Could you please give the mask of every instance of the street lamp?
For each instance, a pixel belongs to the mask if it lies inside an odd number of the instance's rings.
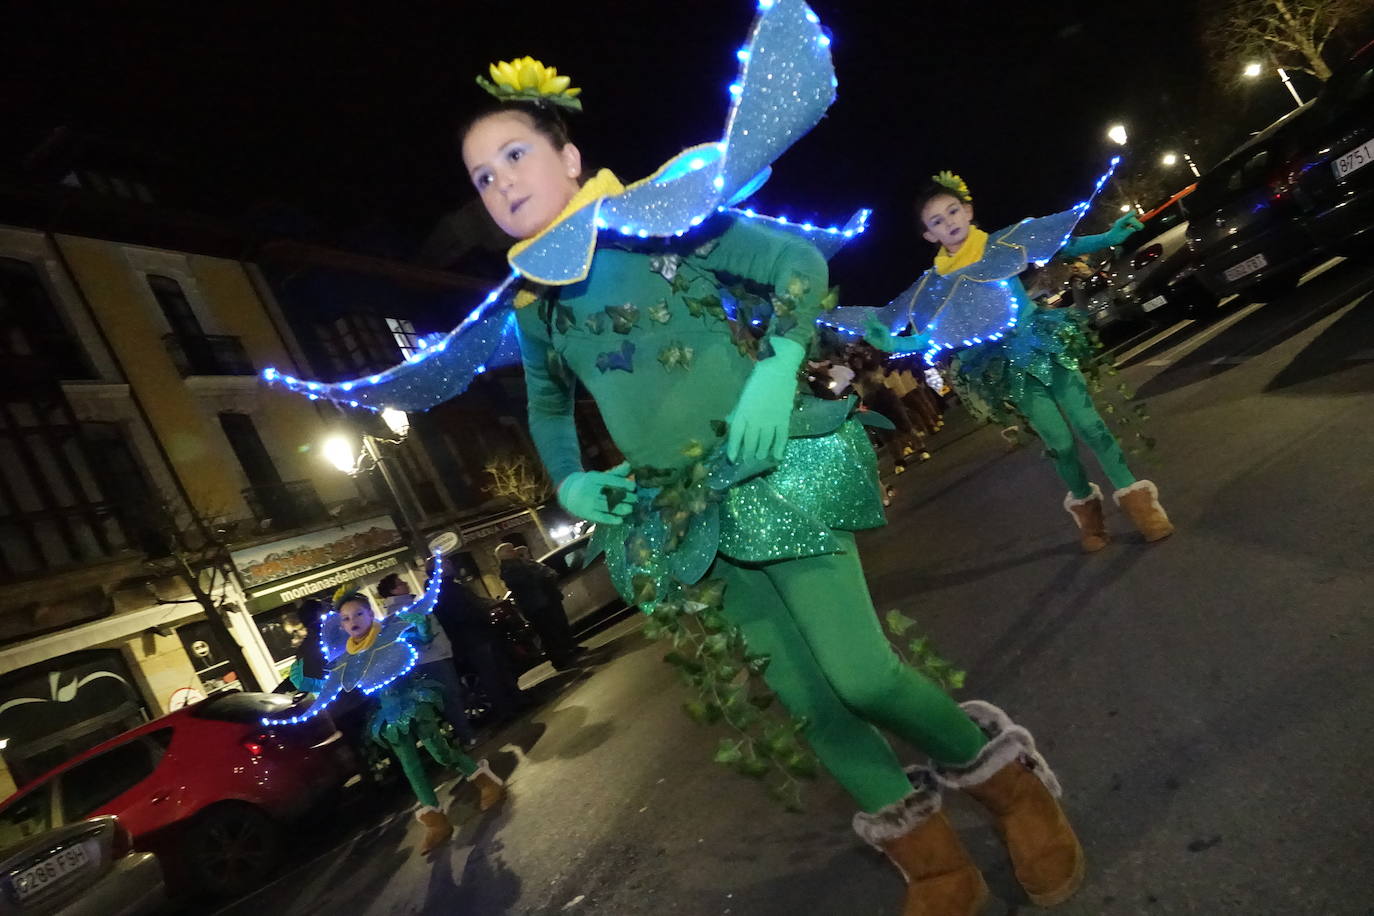
[[[1107,134],[1108,139],[1117,144],[1123,146],[1127,145],[1128,137],[1126,127],[1122,124],[1118,123],[1113,125],[1108,129]]]
[[[1162,165],[1169,167],[1176,166],[1181,155],[1169,152],[1163,155],[1161,159]],[[1194,176],[1195,177],[1201,177],[1201,173],[1192,159],[1185,151],[1181,156]]]
[[[383,444],[399,445],[410,427],[408,415],[402,411],[389,408],[382,411],[382,419],[398,438],[389,440],[363,433],[361,440],[362,450],[356,453],[348,437],[338,433],[329,437],[322,443],[321,451],[326,461],[343,473],[353,476],[374,469],[380,472],[405,526],[410,539],[423,556],[427,554],[420,526],[411,514],[392,469],[386,461],[382,451]]]
[[[1300,107],[1305,104],[1284,67],[1275,67],[1279,77],[1294,99],[1295,103]],[[1244,77],[1253,79],[1262,75],[1264,69],[1263,65],[1257,62],[1249,62],[1242,71]]]

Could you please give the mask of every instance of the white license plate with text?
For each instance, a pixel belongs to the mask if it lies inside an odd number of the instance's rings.
[[[84,844],[76,844],[52,855],[15,876],[12,880],[16,898],[20,902],[40,893],[64,877],[87,866],[91,861]]]
[[[1142,310],[1147,313],[1163,306],[1168,303],[1166,297],[1161,295],[1142,303]]]
[[[1369,164],[1374,161],[1374,139],[1372,139],[1335,160],[1331,165],[1338,180],[1342,180],[1355,171]]]
[[[1233,282],[1256,271],[1268,266],[1267,260],[1263,254],[1258,254],[1227,269],[1223,273],[1224,278],[1229,282]]]

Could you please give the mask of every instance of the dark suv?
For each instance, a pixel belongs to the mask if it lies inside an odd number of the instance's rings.
[[[1294,198],[1290,179],[1295,161],[1305,139],[1315,103],[1311,102],[1276,122],[1237,149],[1199,180],[1196,191],[1181,203],[1188,218],[1188,242],[1196,258],[1190,273],[1209,293],[1219,299],[1281,279],[1293,277],[1322,257],[1302,223],[1302,212]]]
[[[1356,54],[1350,62],[1337,70],[1316,101],[1309,130],[1304,131],[1303,153],[1295,163],[1293,195],[1314,242],[1338,253],[1351,254],[1368,251],[1374,243],[1374,42]]]

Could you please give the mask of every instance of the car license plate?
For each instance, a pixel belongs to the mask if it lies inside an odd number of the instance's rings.
[[[51,886],[65,876],[86,866],[91,861],[83,844],[76,844],[52,855],[14,877],[12,881],[17,901],[21,903]]]
[[[1374,138],[1335,160],[1332,165],[1335,174],[1338,180],[1342,180],[1355,171],[1369,164],[1374,161]]]
[[[1142,310],[1147,313],[1163,306],[1168,303],[1166,297],[1161,295],[1142,303]]]
[[[1260,254],[1254,256],[1227,269],[1223,273],[1224,278],[1229,282],[1233,282],[1269,265],[1264,255]]]

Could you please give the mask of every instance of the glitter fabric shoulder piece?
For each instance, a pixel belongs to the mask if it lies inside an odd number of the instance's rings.
[[[882,308],[844,307],[824,316],[821,323],[852,336],[862,336],[869,322],[875,318],[896,335],[910,327],[931,337],[927,363],[941,350],[953,350],[1002,339],[1016,324],[1020,302],[1009,281],[1033,264],[1040,265],[1054,257],[1069,242],[1071,234],[1119,162],[1114,158],[1108,170],[1099,178],[1091,195],[1072,209],[1041,218],[1028,218],[989,235],[985,254],[973,264],[943,275],[930,268],[910,287]]]
[[[309,397],[355,408],[422,411],[463,393],[478,374],[519,362],[511,297],[520,278],[544,285],[566,285],[585,279],[601,232],[632,238],[683,237],[719,212],[763,222],[813,243],[828,259],[866,228],[870,210],[859,210],[841,227],[798,223],[737,208],[767,180],[772,162],[817,123],[834,99],[836,83],[829,47],[831,42],[813,11],[801,0],[763,0],[745,46],[739,50],[740,76],[729,88],[731,104],[723,139],[690,148],[674,157],[648,178],[628,186],[621,194],[593,199],[511,259],[513,271],[458,327],[392,368],[370,376],[332,383],[298,379],[270,367],[261,372],[263,380]]]

